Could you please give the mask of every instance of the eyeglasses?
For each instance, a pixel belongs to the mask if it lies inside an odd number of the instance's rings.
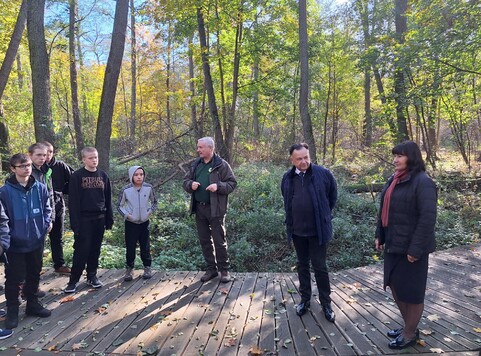
[[[14,166],[15,168],[28,169],[32,167],[32,164],[24,164],[20,165]]]

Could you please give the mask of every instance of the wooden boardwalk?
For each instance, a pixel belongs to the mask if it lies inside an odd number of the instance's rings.
[[[94,291],[81,282],[77,293],[70,297],[60,292],[67,282],[67,277],[57,275],[47,268],[42,278],[42,289],[49,293],[42,301],[53,311],[51,318],[24,317],[25,302],[21,305],[19,326],[11,338],[0,341],[1,354],[42,355],[52,354],[69,355],[227,355],[360,355],[438,353],[442,352],[460,355],[477,355],[481,344],[481,243],[432,254],[425,310],[420,326],[422,342],[402,352],[390,350],[387,346],[389,340],[385,333],[389,328],[399,327],[400,318],[389,292],[382,291],[382,264],[331,273],[333,308],[336,313],[336,324],[324,320],[317,298],[312,303],[311,311],[300,319],[295,312],[295,305],[300,299],[297,289],[297,276],[293,273],[234,273],[235,279],[228,284],[219,284],[218,278],[204,284],[200,282],[201,272],[156,272],[151,280],[145,281],[138,277],[130,282],[122,282],[122,270],[101,270],[100,277],[105,284],[103,288]],[[2,295],[0,307],[6,303]]]

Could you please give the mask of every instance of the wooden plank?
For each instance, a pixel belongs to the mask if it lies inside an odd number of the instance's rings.
[[[276,304],[275,303],[275,295],[274,288],[275,274],[271,273],[265,273],[266,283],[267,281],[264,303],[264,307],[261,327],[259,341],[258,345],[259,349],[265,353],[269,353],[276,349],[275,334],[275,323],[274,318],[276,314],[274,314]]]
[[[248,310],[252,300],[252,294],[254,290],[257,279],[257,273],[246,273],[244,279],[239,295],[233,309],[230,312],[233,317],[228,319],[226,324],[218,324],[219,327],[223,327],[223,329],[219,329],[218,338],[222,341],[223,337],[232,330],[241,335],[247,322]],[[245,345],[241,342],[245,341],[241,339],[239,343],[231,347],[226,347],[221,343],[218,353],[224,356],[232,355],[236,355],[238,351],[244,354],[248,353],[248,348],[255,343],[255,340],[245,340],[249,343]],[[211,335],[209,339],[212,338],[216,339],[217,336]],[[209,353],[213,345],[213,344],[209,345]],[[214,342],[217,348],[218,343]]]
[[[213,303],[219,304],[219,307],[214,309],[210,307],[206,308],[195,308],[197,324],[195,326],[188,343],[184,350],[184,354],[189,355],[201,354],[206,356],[211,355],[216,355],[222,341],[219,337],[220,330],[224,330],[229,320],[232,316],[231,312],[239,297],[240,292],[245,279],[245,274],[235,274],[234,280],[226,285],[221,287],[213,297]],[[227,289],[227,293],[223,298],[224,290]],[[223,299],[223,305],[221,302]]]

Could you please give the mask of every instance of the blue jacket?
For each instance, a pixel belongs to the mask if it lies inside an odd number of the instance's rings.
[[[311,164],[306,173],[306,179],[311,179],[311,183],[309,186],[309,190],[315,217],[317,235],[319,240],[319,246],[328,242],[332,239],[332,211],[335,205],[337,198],[337,184],[331,172],[327,169],[319,165]],[[292,197],[294,190],[293,179],[296,173],[296,168],[294,167],[284,174],[281,184],[281,190],[284,202],[284,206],[286,215],[285,221],[287,232],[288,241],[290,242],[292,238]]]
[[[43,246],[46,234],[51,221],[51,208],[49,202],[49,195],[45,185],[37,181],[31,176],[29,181],[26,187],[21,186],[13,176],[7,180],[4,186],[0,188],[0,200],[5,208],[5,212],[9,219],[10,237],[10,244],[9,251],[17,253],[25,253],[33,251]]]

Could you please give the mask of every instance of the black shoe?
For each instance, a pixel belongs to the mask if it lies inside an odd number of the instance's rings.
[[[201,282],[206,282],[218,276],[218,272],[217,271],[209,270],[205,272],[205,273],[201,278]]]
[[[95,289],[101,288],[103,285],[103,283],[96,277],[98,276],[92,276],[87,279],[87,284],[94,288]]]
[[[51,315],[51,311],[45,308],[38,300],[39,299],[34,299],[32,300],[27,300],[26,312],[26,316],[27,315],[42,317],[43,318],[48,317]]]
[[[328,321],[333,322],[335,321],[335,314],[332,309],[330,304],[325,304],[327,305],[323,305],[322,307],[325,317]]]
[[[9,330],[16,328],[18,325],[18,319],[19,307],[17,306],[15,307],[7,307],[7,314],[5,322],[5,325],[6,329],[11,329]]]
[[[389,342],[388,346],[392,349],[403,349],[408,347],[413,346],[416,344],[416,337],[413,338],[408,340],[404,338],[405,337],[401,334],[395,339]]]
[[[387,336],[392,338],[396,338],[403,333],[403,328],[397,328],[399,329],[394,329],[390,330],[387,332]],[[416,329],[415,336],[417,341],[418,340],[420,339],[419,329]]]
[[[399,329],[394,329],[390,330],[387,332],[387,336],[391,338],[396,338],[403,333],[403,328],[397,328]]]
[[[77,283],[73,282],[69,282],[67,286],[64,290],[64,293],[70,294],[71,293],[75,293],[76,291],[76,289]]]
[[[310,301],[301,301],[296,307],[296,314],[299,316],[301,316],[305,314],[309,309],[310,305]]]

